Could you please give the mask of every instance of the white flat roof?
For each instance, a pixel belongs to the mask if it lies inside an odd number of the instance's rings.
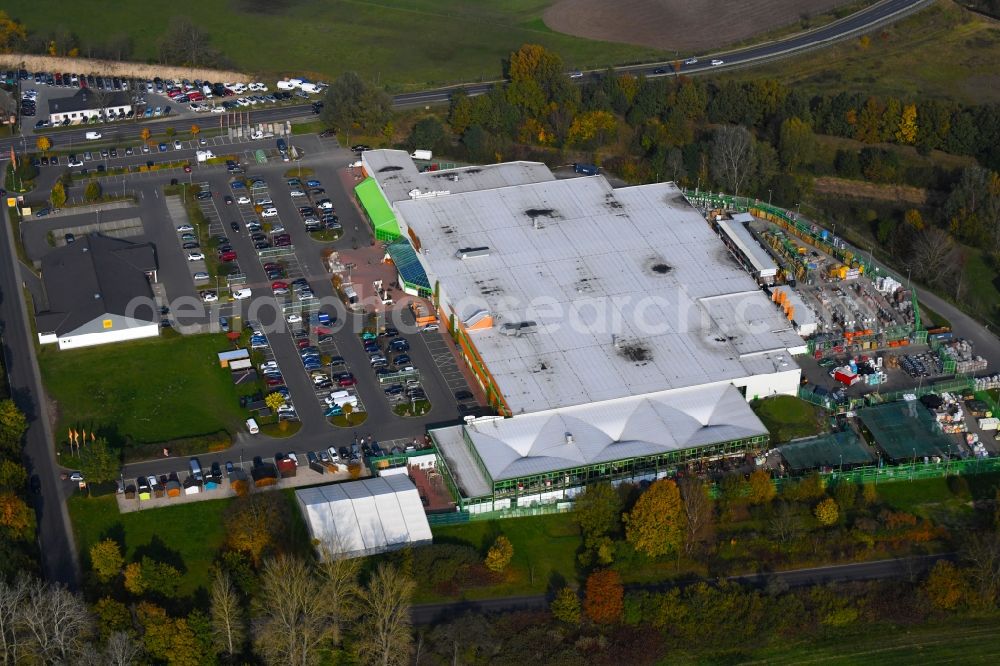
[[[498,481],[630,458],[653,455],[764,435],[768,432],[733,384],[723,383],[630,397],[502,419],[481,419],[467,424],[431,431],[467,497],[487,495],[493,490],[478,467],[462,460],[470,455],[462,431],[469,438],[492,479]]]
[[[776,275],[778,267],[766,250],[762,248],[746,227],[742,219],[717,221],[718,226],[747,259],[758,273],[764,277]],[[752,216],[746,215],[752,220]]]
[[[439,280],[443,304],[454,308],[458,321],[468,321],[482,310],[493,314],[495,327],[469,334],[514,415],[777,372],[773,353],[802,348],[803,342],[747,273],[736,265],[715,233],[672,183],[613,189],[602,176],[551,181],[397,203],[399,218],[419,239],[420,257],[432,285]],[[533,332],[517,337],[500,334],[501,327],[527,321],[538,323]],[[459,250],[485,247],[489,249],[458,257]]]
[[[470,166],[451,169],[423,172],[419,171],[408,153],[400,150],[377,150],[362,152],[362,161],[368,174],[376,179],[389,204],[411,199],[411,191],[417,189],[423,196],[435,192],[459,193],[555,180],[550,170],[542,163],[521,161],[482,166]]]

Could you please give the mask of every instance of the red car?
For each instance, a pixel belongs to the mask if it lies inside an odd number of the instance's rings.
[[[311,346],[312,342],[307,338],[305,339],[299,340],[297,343],[297,347],[300,349]]]
[[[183,168],[184,172],[187,173],[191,173],[192,169],[190,165],[189,164],[185,164]]]
[[[223,262],[229,262],[237,260],[237,253],[234,251],[229,251],[219,254],[219,260]]]
[[[350,387],[356,385],[356,379],[351,375],[343,375],[338,378],[338,385],[341,387]]]
[[[269,262],[264,264],[265,271],[274,270],[283,270],[283,266],[279,263]]]
[[[284,383],[282,377],[267,377],[266,382],[267,386],[271,387],[283,385]]]
[[[271,286],[273,290],[278,289],[288,289],[288,284],[284,282],[280,281],[274,281]],[[272,266],[277,266],[274,264],[269,264]]]

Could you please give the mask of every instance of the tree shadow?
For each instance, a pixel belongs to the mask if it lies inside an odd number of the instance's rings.
[[[118,543],[123,553],[127,552],[126,533],[124,526],[122,522],[118,522],[104,530],[100,536],[100,540],[110,539]]]
[[[547,595],[552,596],[561,589],[567,586],[568,582],[564,575],[560,571],[553,570],[549,573],[547,589]]]
[[[154,535],[149,543],[141,546],[137,547],[133,556],[133,561],[141,561],[143,557],[148,557],[155,561],[168,564],[176,568],[182,575],[186,573],[187,569],[182,556],[178,551],[171,548],[157,535]]]

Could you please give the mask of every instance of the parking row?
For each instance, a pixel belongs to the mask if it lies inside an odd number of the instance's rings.
[[[415,367],[409,354],[411,344],[395,327],[387,327],[378,333],[368,330],[361,332],[361,342],[368,356],[372,371],[387,400],[395,407],[410,403],[411,410],[419,403],[427,400],[421,381],[419,370]]]
[[[298,421],[298,416],[288,389],[285,385],[283,370],[280,366],[272,350],[269,339],[260,323],[256,321],[248,321],[246,325],[251,330],[250,345],[254,357],[261,359],[257,369],[265,384],[268,393],[276,393],[284,397],[284,402],[276,410],[278,420]]]

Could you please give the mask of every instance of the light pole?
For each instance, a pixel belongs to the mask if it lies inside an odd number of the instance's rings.
[[[769,189],[768,192],[769,193],[768,200],[768,204],[769,208],[771,206],[772,198],[772,189]]]

